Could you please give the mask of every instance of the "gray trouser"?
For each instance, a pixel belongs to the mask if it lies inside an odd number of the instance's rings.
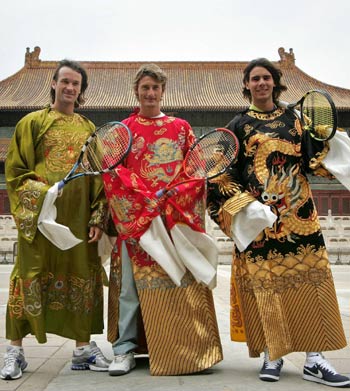
[[[137,346],[138,312],[139,314],[139,301],[133,274],[131,261],[124,241],[122,243],[121,255],[122,261],[122,269],[121,290],[119,300],[119,319],[118,323],[119,333],[119,337],[117,341],[112,344],[114,355],[129,353],[128,352],[134,351]]]

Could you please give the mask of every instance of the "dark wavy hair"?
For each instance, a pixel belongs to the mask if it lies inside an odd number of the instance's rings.
[[[243,79],[244,88],[243,89],[243,96],[251,102],[252,98],[251,92],[245,86],[248,81],[249,83],[250,75],[251,71],[256,67],[262,67],[268,70],[271,74],[273,78],[275,86],[273,89],[273,100],[276,104],[278,101],[278,99],[282,92],[287,90],[287,88],[281,81],[282,74],[281,70],[265,58],[258,58],[251,61],[246,67],[243,72],[244,76]]]
[[[60,69],[64,67],[67,67],[80,74],[81,74],[82,78],[81,89],[80,93],[75,103],[75,108],[76,108],[85,103],[84,93],[86,90],[88,86],[88,82],[87,73],[83,66],[78,62],[72,60],[64,59],[59,62],[59,63],[57,67],[53,76],[53,80],[58,81],[58,77]],[[51,98],[51,102],[54,103],[55,101],[55,91],[51,86],[50,94]]]

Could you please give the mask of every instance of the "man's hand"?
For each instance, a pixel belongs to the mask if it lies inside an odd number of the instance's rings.
[[[102,233],[103,232],[99,227],[95,226],[91,226],[93,227],[90,227],[89,235],[90,241],[89,239],[88,243],[96,242],[101,239]]]

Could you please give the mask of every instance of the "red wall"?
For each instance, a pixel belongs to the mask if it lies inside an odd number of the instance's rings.
[[[0,214],[10,214],[10,207],[8,198],[6,190],[0,190]]]
[[[330,209],[333,216],[341,216],[350,215],[350,192],[346,190],[314,190],[312,191],[319,215],[324,216],[328,215],[328,210]]]

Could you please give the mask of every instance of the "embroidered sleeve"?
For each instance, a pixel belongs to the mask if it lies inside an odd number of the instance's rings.
[[[325,158],[329,150],[329,143],[316,140],[311,137],[310,132],[304,131],[302,139],[302,152],[304,165],[306,172],[311,173],[314,175],[330,178],[334,177],[327,171],[322,164],[323,159]]]
[[[210,216],[220,227],[225,234],[229,236],[230,229],[234,216],[244,207],[255,199],[250,193],[245,190],[242,184],[241,171],[238,164],[233,164],[225,173],[209,181],[208,185],[207,204],[207,209]],[[238,135],[237,130],[240,116],[236,116],[226,127]]]
[[[35,115],[29,114],[18,123],[11,141],[6,161],[5,172],[7,188],[10,201],[11,211],[16,222],[19,234],[31,243],[35,236],[37,228],[37,222],[44,199],[50,186],[41,179],[35,171],[35,144],[37,141],[33,136],[37,119]]]
[[[90,196],[91,200],[91,216],[89,222],[89,227],[96,226],[105,231],[106,222],[107,218],[107,208],[108,210],[107,202],[104,191],[102,178],[99,176],[92,176],[90,179],[92,183],[91,188],[91,192]]]

